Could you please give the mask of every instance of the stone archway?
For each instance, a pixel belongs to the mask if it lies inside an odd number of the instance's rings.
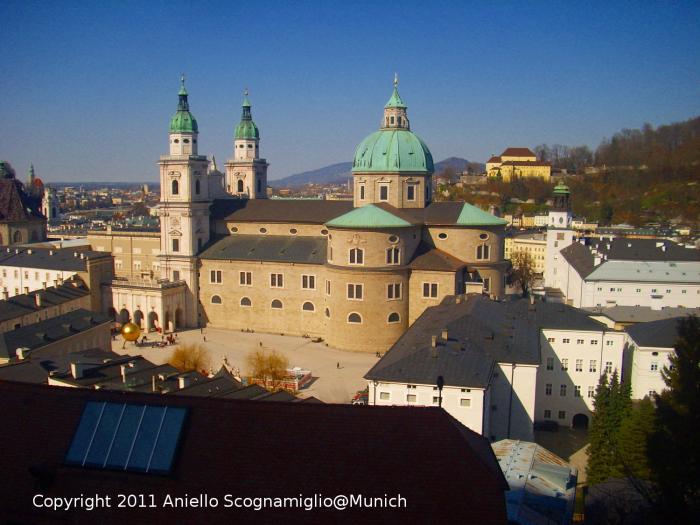
[[[122,324],[125,324],[129,322],[130,318],[131,317],[129,312],[126,308],[122,308],[119,313],[118,318],[118,322]]]
[[[143,329],[143,322],[144,316],[142,311],[138,309],[134,311],[133,318],[133,322],[138,326]]]
[[[155,311],[151,311],[148,315],[147,320],[147,330],[149,331],[153,331],[157,329],[158,327],[158,315]]]
[[[184,326],[184,319],[183,312],[182,308],[178,307],[175,312],[175,327],[173,328],[177,329]]]
[[[117,322],[117,312],[115,308],[111,307],[108,310],[108,314],[111,319],[115,322]]]
[[[173,322],[172,315],[169,310],[164,313],[163,333],[164,332],[172,332],[173,330]]]
[[[586,414],[579,413],[574,416],[572,420],[572,428],[577,429],[584,429],[582,430],[588,429],[589,423],[589,418]]]

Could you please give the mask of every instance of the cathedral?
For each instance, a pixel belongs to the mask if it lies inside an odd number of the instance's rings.
[[[323,339],[330,346],[345,350],[373,352],[388,350],[426,308],[438,304],[445,296],[474,292],[502,298],[507,264],[503,256],[505,221],[465,202],[434,202],[432,190],[433,159],[427,144],[413,132],[406,105],[399,94],[396,80],[377,129],[360,142],[353,157],[353,201],[267,199],[267,161],[260,156],[260,132],[253,119],[247,91],[243,100],[241,120],[235,128],[231,155],[223,173],[199,151],[199,128],[190,106],[183,78],[176,112],[169,123],[169,153],[159,158],[161,197],[159,212],[161,228],[158,268],[161,279],[149,289],[125,282],[109,290],[113,313],[123,311],[147,328],[205,327],[311,336]]]

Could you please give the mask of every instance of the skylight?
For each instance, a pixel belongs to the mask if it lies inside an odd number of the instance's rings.
[[[87,402],[66,457],[66,463],[77,466],[151,473],[167,474],[171,471],[175,452],[179,441],[187,409],[179,407],[175,407],[98,402]]]

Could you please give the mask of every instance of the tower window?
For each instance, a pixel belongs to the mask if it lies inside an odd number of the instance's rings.
[[[173,239],[172,240],[172,251],[175,252],[179,252],[180,250],[180,246],[179,239],[175,238]]]
[[[183,139],[183,143],[188,144],[189,144],[190,140],[189,142],[189,139]]]
[[[395,120],[394,116],[391,116],[390,119],[390,123],[393,125],[395,121]]]
[[[239,179],[237,182],[237,190],[240,194],[241,193],[244,191],[244,185],[243,180]]]
[[[200,194],[200,182],[201,181],[197,180],[195,182],[195,192],[196,194]]]
[[[415,199],[415,184],[411,184],[407,186],[407,195],[406,199],[409,201],[414,201]]]
[[[176,144],[179,144],[179,139],[175,139],[172,141]]]
[[[245,307],[251,307],[252,305],[251,299],[248,297],[242,297],[240,301],[240,306]]]
[[[252,149],[253,145],[252,144],[248,144],[247,147],[250,149]]]
[[[261,191],[261,181],[259,178],[257,181],[257,192],[260,193]]]
[[[222,300],[220,296],[218,295],[213,295],[211,298],[211,303],[214,304],[222,304]]]
[[[386,263],[390,265],[398,265],[400,262],[400,252],[399,248],[395,247],[389,247],[386,252]]]
[[[384,185],[383,185],[379,187],[380,191],[380,201],[387,201],[388,199],[388,186]]]
[[[359,186],[359,198],[360,200],[364,200],[365,198],[365,185],[363,184]]]
[[[398,121],[398,125],[401,126],[402,124],[402,118],[403,117],[399,116],[397,118]]]
[[[361,316],[357,313],[352,313],[348,315],[347,322],[353,324],[361,324],[362,320]]]
[[[179,195],[179,182],[176,180],[172,180],[171,187],[171,194],[174,195]]]
[[[302,308],[303,311],[311,311],[311,312],[315,311],[315,307],[313,303],[308,301],[303,303]]]

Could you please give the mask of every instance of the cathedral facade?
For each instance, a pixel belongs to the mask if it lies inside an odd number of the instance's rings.
[[[505,221],[465,202],[432,202],[433,159],[428,147],[411,129],[407,107],[398,93],[397,81],[382,114],[379,130],[366,137],[356,149],[353,162],[353,201],[267,199],[267,161],[260,157],[260,133],[252,118],[251,105],[245,93],[240,124],[235,128],[232,152],[223,172],[198,151],[199,126],[191,112],[184,80],[179,93],[178,108],[169,127],[169,153],[160,158],[161,282],[181,283],[177,311],[165,313],[165,329],[202,326],[319,337],[338,349],[369,352],[386,351],[427,307],[437,305],[445,296],[479,291],[497,299],[503,296],[506,265],[503,255]]]

